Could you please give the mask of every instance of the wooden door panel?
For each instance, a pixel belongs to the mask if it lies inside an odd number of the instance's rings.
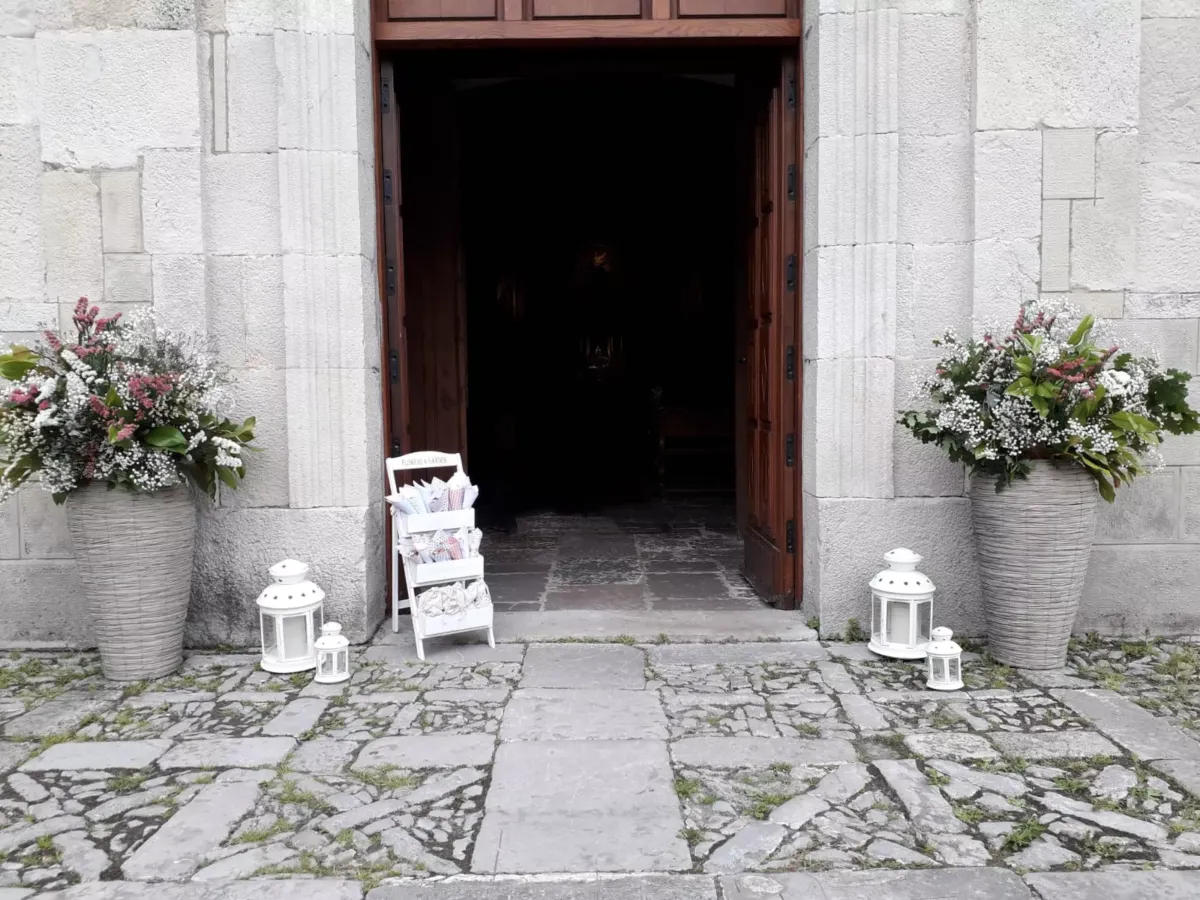
[[[679,0],[679,16],[684,17],[742,17],[775,16],[782,17],[787,15],[787,0]]]
[[[642,14],[642,0],[534,0],[533,11],[535,18],[640,18]]]
[[[421,19],[428,20],[451,19],[495,19],[497,15],[496,0],[389,0],[388,7],[389,17],[394,20],[406,20]]]
[[[754,204],[749,231],[747,289],[745,293],[747,384],[746,448],[748,489],[745,536],[745,573],[758,592],[767,599],[794,606],[796,579],[797,460],[795,454],[799,395],[794,364],[798,334],[799,191],[795,185],[798,178],[799,127],[795,60],[790,58],[781,63],[778,79],[758,102],[753,121],[752,157]]]
[[[411,450],[407,337],[405,322],[405,307],[403,253],[403,232],[401,212],[401,190],[399,114],[393,63],[387,59],[380,62],[380,123],[382,242],[383,270],[381,274],[387,347],[388,407],[388,455],[396,456]]]

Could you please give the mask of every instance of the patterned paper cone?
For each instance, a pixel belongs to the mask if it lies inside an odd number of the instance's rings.
[[[468,542],[471,557],[476,557],[480,555],[480,551],[483,533],[480,529],[476,528],[469,533]]]
[[[452,537],[448,539],[447,544],[451,559],[458,560],[463,559],[463,549],[457,538]]]

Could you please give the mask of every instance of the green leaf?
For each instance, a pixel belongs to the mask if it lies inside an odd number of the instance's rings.
[[[1023,356],[1014,359],[1014,364],[1017,370],[1022,374],[1028,376],[1032,374],[1034,362],[1031,357]]]
[[[7,380],[14,381],[21,379],[30,371],[36,368],[36,363],[23,360],[11,359],[0,363],[0,377]]]
[[[1123,430],[1138,433],[1153,433],[1156,429],[1155,423],[1144,417],[1125,411],[1118,411],[1110,414],[1110,421],[1119,428]]]
[[[1075,330],[1068,339],[1068,343],[1072,345],[1077,345],[1083,340],[1093,327],[1095,321],[1093,316],[1089,314],[1083,318]]]
[[[225,467],[217,466],[216,473],[221,482],[231,489],[236,490],[238,487],[238,481],[233,471]]]
[[[171,451],[177,453],[185,453],[189,442],[178,429],[171,426],[160,426],[151,430],[145,437],[145,442],[150,446]]]
[[[121,405],[120,396],[113,387],[110,387],[107,392],[105,398],[105,405],[111,408],[117,408]]]

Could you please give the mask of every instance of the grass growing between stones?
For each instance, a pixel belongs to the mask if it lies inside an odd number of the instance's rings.
[[[134,774],[111,776],[106,783],[106,790],[121,794],[130,793],[139,789],[149,776],[141,773],[134,773]]]
[[[1025,849],[1030,845],[1048,829],[1035,819],[1029,819],[1019,824],[1007,835],[1003,846],[1006,851],[1013,852]]]
[[[293,829],[285,819],[278,819],[272,825],[248,830],[230,840],[230,844],[249,843],[256,843],[267,840],[277,835],[289,832]]]
[[[414,788],[422,782],[420,776],[402,771],[392,764],[383,766],[366,768],[351,771],[350,775],[364,784],[383,790],[396,790]]]
[[[697,779],[681,777],[676,777],[673,784],[676,795],[683,800],[687,800],[693,798],[702,789],[702,783]]]

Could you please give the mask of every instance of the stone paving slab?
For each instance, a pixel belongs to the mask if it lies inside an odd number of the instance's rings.
[[[741,875],[722,877],[720,883],[725,900],[1030,900],[1030,891],[1017,875],[1007,870],[992,868],[958,868],[952,869],[900,871],[886,870],[826,872],[809,874],[795,873],[776,873],[769,875]]]
[[[528,646],[522,671],[521,686],[527,688],[558,688],[624,690],[642,690],[645,685],[645,655],[639,648],[619,645],[538,645]]]
[[[373,767],[390,766],[417,768],[456,767],[464,765],[485,765],[490,762],[495,748],[495,737],[487,734],[474,734],[458,735],[443,735],[391,737],[377,739],[367,744],[359,754],[352,767],[356,770]]]
[[[485,882],[462,882],[424,885],[388,885],[379,887],[368,893],[367,900],[717,900],[715,882],[711,877],[680,875],[676,876],[643,876],[525,881],[490,880]]]
[[[494,648],[489,647],[485,639],[471,643],[464,643],[454,637],[426,639],[424,646],[427,663],[466,666],[492,662],[520,662],[523,658],[525,648],[519,644],[499,644]],[[363,652],[363,658],[368,661],[394,665],[407,662],[419,662],[411,628],[406,622],[402,622],[402,630],[397,633],[391,632],[390,626],[384,625],[386,631],[379,641]],[[502,617],[497,617],[498,624]]]
[[[1192,759],[1190,760],[1159,760],[1149,763],[1150,767],[1175,780],[1186,790],[1196,798],[1200,798],[1200,760]]]
[[[817,642],[793,642],[789,643],[715,644],[681,644],[655,645],[648,648],[650,666],[687,666],[710,665],[745,666],[774,663],[804,666],[811,662],[828,660],[829,652]]]
[[[1116,693],[1108,690],[1057,690],[1050,693],[1069,707],[1090,720],[1103,732],[1127,750],[1142,759],[1200,759],[1200,744],[1163,718],[1157,717]]]
[[[89,716],[101,713],[113,705],[120,696],[119,691],[105,691],[92,694],[68,694],[48,701],[8,722],[3,729],[7,737],[40,738],[74,731]]]
[[[688,870],[692,864],[689,849],[679,834],[683,826],[665,745],[657,740],[505,743],[499,748],[486,801],[484,820],[474,847],[471,868],[476,873],[656,871]]]
[[[994,733],[989,736],[993,744],[1003,755],[1031,760],[1084,759],[1096,756],[1117,756],[1121,753],[1114,744],[1098,733],[1075,731],[1068,732]]]
[[[657,696],[647,691],[522,689],[515,692],[505,711],[500,730],[501,741],[666,739],[668,735],[666,716]]]
[[[259,786],[249,781],[206,785],[196,797],[172,817],[123,864],[122,872],[129,880],[183,880],[192,875],[200,865],[206,854],[222,843],[239,820],[253,809],[259,793]]]
[[[800,739],[741,737],[701,737],[681,739],[671,744],[671,755],[678,764],[718,768],[764,767],[772,765],[814,765],[843,762],[854,762],[857,758],[853,745],[849,741],[840,739]]]
[[[200,739],[180,742],[157,762],[161,769],[199,768],[209,767],[226,768],[253,768],[276,765],[284,760],[295,746],[297,741],[290,737],[252,737],[248,738],[228,738]]]
[[[38,749],[35,744],[10,741],[0,741],[0,774],[17,766]]]
[[[100,882],[78,885],[40,895],[39,900],[361,900],[363,893],[360,882],[323,878],[296,880],[236,880],[163,884],[117,881]]]
[[[1080,873],[1038,873],[1028,875],[1026,879],[1040,900],[1194,900],[1200,896],[1200,871],[1116,871]]]
[[[173,742],[165,739],[147,739],[133,741],[63,742],[52,746],[20,767],[23,772],[39,772],[57,770],[94,769],[98,770],[121,769],[139,769],[149,765],[169,750]]]

